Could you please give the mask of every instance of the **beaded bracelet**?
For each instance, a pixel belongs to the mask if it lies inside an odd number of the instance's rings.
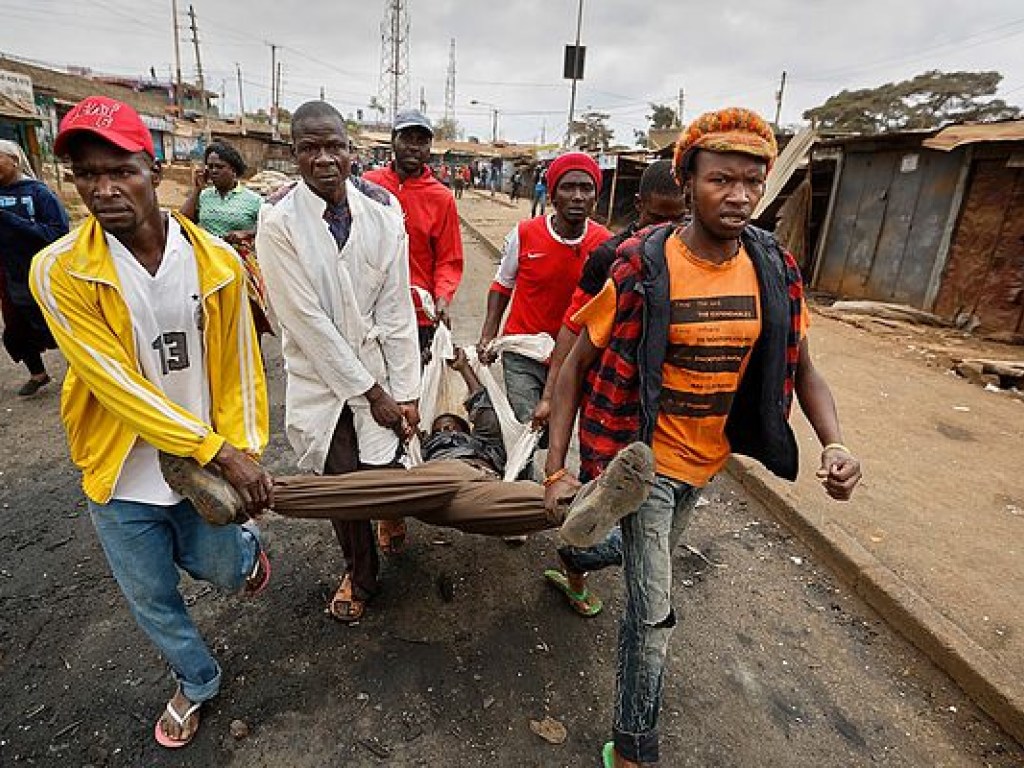
[[[542,483],[544,487],[548,487],[564,477],[567,473],[567,469],[564,467],[546,476]]]

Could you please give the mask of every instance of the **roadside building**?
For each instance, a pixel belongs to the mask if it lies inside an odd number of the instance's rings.
[[[813,154],[835,156],[837,165],[826,220],[818,243],[810,281],[813,289],[845,298],[894,302],[934,312],[957,323],[991,333],[1024,334],[1024,120],[840,139],[823,143]]]

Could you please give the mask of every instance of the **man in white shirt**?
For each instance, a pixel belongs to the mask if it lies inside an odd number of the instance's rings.
[[[257,254],[267,285],[270,304],[282,327],[282,347],[287,365],[286,428],[301,468],[330,476],[362,469],[399,466],[404,441],[417,425],[420,370],[417,325],[409,282],[408,243],[400,206],[391,194],[375,184],[350,176],[351,156],[344,120],[333,106],[316,100],[301,106],[292,116],[292,138],[301,180],[271,207],[263,208],[257,232]],[[351,623],[362,618],[366,601],[378,591],[379,557],[370,522],[333,522],[346,559],[346,572],[327,611],[338,620]]]
[[[255,594],[265,587],[271,572],[253,526],[211,525],[165,481],[158,462],[158,450],[214,467],[238,492],[251,515],[260,512],[272,502],[272,478],[255,460],[267,442],[267,398],[262,366],[246,293],[245,274],[237,253],[190,222],[160,210],[156,190],[162,176],[149,131],[131,107],[106,97],[89,97],[74,107],[62,121],[54,151],[70,160],[77,191],[92,215],[77,229],[36,256],[31,273],[31,289],[69,365],[61,406],[72,459],[81,468],[92,520],[113,573],[136,620],[170,664],[179,686],[154,727],[155,739],[165,747],[184,747],[197,732],[200,705],[217,694],[222,673],[191,619],[178,589],[179,569],[229,590]]]

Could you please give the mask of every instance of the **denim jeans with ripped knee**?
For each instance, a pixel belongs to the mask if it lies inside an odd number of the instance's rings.
[[[613,731],[616,750],[625,759],[646,764],[657,762],[659,758],[657,727],[663,688],[663,676],[669,641],[676,623],[672,602],[672,553],[688,522],[702,489],[659,474],[648,498],[637,511],[621,520],[626,607],[620,622],[617,679]]]

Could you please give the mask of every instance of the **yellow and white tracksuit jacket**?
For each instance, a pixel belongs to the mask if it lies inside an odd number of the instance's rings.
[[[190,456],[205,466],[226,442],[244,451],[258,456],[268,440],[267,393],[262,361],[247,299],[244,267],[235,252],[182,216],[175,214],[183,233],[194,249],[202,298],[202,326],[205,366],[211,397],[211,424],[205,423],[170,400],[140,372],[130,310],[122,296],[116,269],[99,223],[91,216],[84,224],[36,255],[31,266],[30,287],[69,366],[62,393],[61,411],[73,462],[83,471],[83,490],[96,504],[109,502],[123,465],[136,439],[143,439],[161,451],[180,456]]]

